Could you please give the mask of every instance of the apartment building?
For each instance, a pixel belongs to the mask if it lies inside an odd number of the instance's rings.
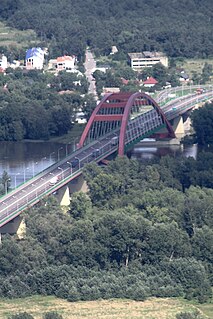
[[[137,71],[143,68],[151,67],[156,64],[159,63],[160,63],[166,67],[168,67],[168,58],[165,54],[161,52],[156,52],[144,51],[140,53],[128,53],[129,59],[130,64],[132,69]]]

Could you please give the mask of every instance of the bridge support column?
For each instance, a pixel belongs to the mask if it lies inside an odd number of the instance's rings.
[[[183,120],[182,116],[180,116],[174,119],[174,123],[173,126],[176,137],[176,138],[180,139],[184,137],[185,133]]]
[[[80,176],[73,180],[69,182],[70,183],[66,185],[61,188],[57,191],[56,197],[65,212],[67,212],[68,208],[69,204],[70,206],[71,196],[72,194],[80,191],[85,193],[88,192],[88,187],[85,181],[84,180],[82,175],[80,175]]]
[[[61,205],[66,213],[68,209],[67,208],[70,204],[70,194],[68,185],[66,185],[64,186],[57,191],[56,197],[60,205],[60,207]]]
[[[19,215],[20,216],[18,216],[8,223],[0,228],[0,233],[3,234],[9,233],[10,234],[17,234],[18,239],[22,239],[25,237],[26,233],[26,226],[24,218]]]
[[[82,192],[87,193],[88,191],[88,187],[86,181],[84,180],[82,175],[79,175],[81,176],[77,176],[79,177],[73,180],[69,183],[70,194],[74,194],[73,193],[81,191]]]

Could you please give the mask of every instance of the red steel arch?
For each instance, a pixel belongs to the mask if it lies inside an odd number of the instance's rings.
[[[94,121],[119,120],[121,121],[119,140],[118,155],[123,156],[124,154],[125,140],[125,136],[129,118],[131,109],[134,105],[134,101],[138,98],[145,98],[149,102],[150,102],[153,107],[157,112],[160,117],[161,117],[167,128],[169,137],[174,138],[175,134],[173,129],[160,107],[155,100],[148,95],[142,92],[130,93],[132,92],[120,92],[118,93],[110,93],[106,94],[94,110],[83,132],[78,145],[79,148],[83,146],[92,125]],[[106,101],[107,103],[107,107],[111,107],[113,108],[120,107],[124,108],[123,114],[99,115],[97,114],[101,108],[106,107]],[[113,103],[109,102],[113,100]]]

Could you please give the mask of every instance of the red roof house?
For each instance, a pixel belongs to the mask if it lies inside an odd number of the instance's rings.
[[[152,77],[148,77],[143,83],[143,86],[148,87],[152,87],[158,83],[158,81]]]

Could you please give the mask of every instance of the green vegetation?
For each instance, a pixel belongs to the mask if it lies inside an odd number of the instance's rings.
[[[40,41],[37,37],[36,32],[33,30],[24,30],[24,31],[9,27],[4,24],[6,23],[0,22],[0,53],[4,53],[8,58],[10,62],[14,59],[16,59],[23,60],[25,56],[25,52],[28,47],[38,45]]]
[[[39,139],[46,140],[52,137],[59,137],[69,132],[74,127],[77,111],[82,110],[88,118],[96,105],[95,101],[91,96],[87,95],[88,83],[85,76],[78,76],[72,73],[60,72],[57,77],[52,74],[36,70],[26,71],[19,68],[13,70],[8,67],[6,75],[0,75],[0,140],[14,141],[26,139]],[[81,85],[75,85],[76,80],[81,81]]]
[[[208,146],[212,147],[213,145],[213,103],[206,103],[204,107],[194,110],[191,117],[193,126],[195,132],[194,137],[194,141],[198,143],[199,145],[204,146]]]
[[[206,63],[213,66],[213,58],[203,59],[197,59],[193,58],[195,59],[180,59],[180,61],[176,60],[177,67],[184,69],[188,75],[192,78],[195,73],[200,74],[202,69],[204,68],[205,63]]]
[[[41,44],[50,46],[50,57],[67,52],[78,55],[79,59],[83,58],[85,49],[88,45],[95,50],[97,54],[109,54],[112,45],[116,45],[120,51],[125,53],[130,52],[143,51],[162,50],[171,57],[188,57],[192,58],[196,57],[205,58],[212,55],[212,33],[212,22],[211,18],[212,4],[212,0],[203,0],[202,2],[195,0],[191,0],[180,3],[178,0],[173,1],[168,5],[167,0],[153,1],[148,2],[144,0],[130,2],[126,0],[120,1],[118,5],[114,0],[106,1],[100,0],[96,2],[92,0],[75,0],[71,3],[67,0],[58,1],[54,0],[43,1],[39,0],[34,3],[29,0],[8,0],[1,3],[0,13],[0,17],[6,21],[10,26],[15,27],[21,30],[26,29],[34,29],[41,40]]]
[[[84,177],[89,187],[89,194],[78,193],[73,195],[68,213],[64,214],[55,199],[50,197],[25,213],[27,228],[26,240],[17,241],[15,236],[3,235],[0,253],[0,297],[24,297],[35,294],[52,295],[72,301],[120,298],[125,298],[143,301],[150,297],[181,297],[203,303],[208,301],[212,294],[211,290],[213,269],[212,262],[213,221],[211,212],[213,207],[212,172],[213,158],[212,153],[203,153],[198,156],[197,161],[191,158],[180,158],[176,159],[168,157],[146,164],[124,158],[118,158],[103,169],[96,164],[88,164],[84,171]]]
[[[159,318],[168,319],[176,319],[176,315],[182,313],[192,314],[198,312],[204,316],[201,318],[212,318],[213,311],[207,314],[201,310],[203,305],[197,304],[191,304],[181,299],[171,298],[152,298],[142,302],[138,301],[124,300],[102,300],[86,302],[75,302],[71,303],[65,300],[51,296],[34,296],[32,297],[11,300],[9,299],[0,299],[0,319],[6,319],[15,314],[23,314],[24,312],[31,315],[36,319],[42,319],[44,315],[54,312],[66,319],[72,318],[73,319],[79,319],[83,318],[88,319],[94,318],[101,319],[147,319]],[[13,319],[22,319],[17,317]]]

